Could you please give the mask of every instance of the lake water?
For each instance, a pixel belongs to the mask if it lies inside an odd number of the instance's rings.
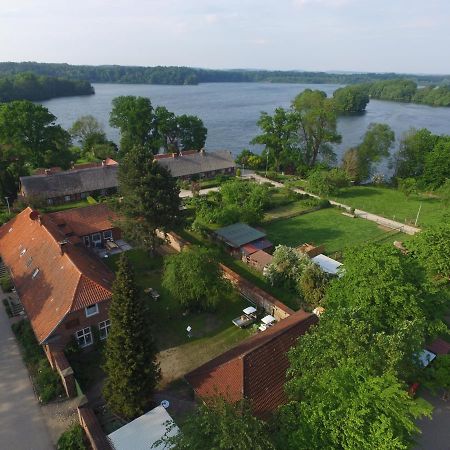
[[[226,148],[237,154],[244,148],[255,149],[249,143],[259,130],[256,123],[262,110],[271,113],[278,106],[289,107],[291,100],[306,88],[324,90],[329,97],[339,85],[247,83],[206,83],[195,86],[131,85],[115,84],[94,84],[96,94],[92,96],[69,97],[50,100],[42,103],[58,118],[59,123],[65,128],[69,128],[78,117],[89,114],[95,116],[104,126],[109,138],[118,143],[119,139],[118,131],[110,127],[108,123],[113,98],[123,95],[145,96],[151,99],[153,106],[163,105],[177,114],[190,114],[200,116],[208,130],[206,148],[211,150]],[[410,128],[427,128],[437,134],[450,134],[450,108],[438,108],[421,105],[409,104],[373,100],[368,104],[366,114],[339,118],[338,123],[338,130],[342,136],[342,143],[334,147],[339,160],[346,149],[359,143],[369,124],[373,122],[386,123],[396,132],[397,144],[403,133]],[[386,161],[380,165],[379,171],[388,172]]]

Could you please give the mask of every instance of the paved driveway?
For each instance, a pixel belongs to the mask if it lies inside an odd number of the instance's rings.
[[[50,450],[54,448],[51,441],[42,413],[33,392],[27,371],[24,365],[16,342],[11,330],[9,321],[2,303],[0,305],[0,448],[15,450]],[[0,300],[2,294],[0,289]]]
[[[442,400],[441,396],[433,396],[426,391],[422,396],[433,405],[434,409],[432,415],[432,420],[425,418],[418,421],[418,425],[423,433],[420,436],[416,450],[450,450],[450,400],[446,401]]]

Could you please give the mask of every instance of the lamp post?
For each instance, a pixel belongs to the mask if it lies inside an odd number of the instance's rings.
[[[8,214],[12,213],[10,212],[9,197],[5,196],[5,199],[7,204],[8,210]]]

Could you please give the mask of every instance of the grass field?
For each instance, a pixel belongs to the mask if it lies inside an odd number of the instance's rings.
[[[143,289],[151,287],[159,291],[160,297],[157,301],[148,296],[150,315],[154,330],[154,335],[161,353],[161,364],[163,369],[164,383],[170,382],[231,347],[250,335],[250,330],[242,330],[232,324],[232,319],[240,315],[242,310],[250,305],[232,289],[224,293],[223,297],[216,310],[208,313],[186,313],[161,285],[163,258],[159,256],[151,257],[144,251],[137,249],[126,252],[134,268],[138,285]],[[107,260],[107,264],[114,270],[116,265],[118,254]],[[192,338],[188,337],[186,329],[189,324],[192,328]]]
[[[332,199],[347,205],[405,223],[414,224],[420,205],[422,205],[417,226],[421,227],[425,227],[443,222],[445,214],[450,214],[450,207],[446,207],[439,199],[424,195],[407,197],[401,192],[395,189],[372,186],[356,186],[343,189],[341,193]]]
[[[348,247],[370,241],[385,241],[390,242],[396,240],[404,240],[408,236],[402,233],[396,233],[385,231],[372,222],[362,219],[344,216],[338,209],[333,208],[329,208],[288,219],[277,221],[267,225],[264,227],[268,235],[268,239],[275,244],[282,244],[295,247],[307,242],[318,245],[325,244],[325,253],[331,255],[337,252],[341,252]]]

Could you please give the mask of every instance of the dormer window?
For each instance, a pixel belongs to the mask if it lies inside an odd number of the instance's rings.
[[[85,311],[86,317],[90,317],[94,315],[98,314],[99,310],[98,308],[98,304],[94,304],[94,305],[89,306],[85,308]]]
[[[27,249],[25,248],[21,250],[20,253],[20,257],[21,257],[26,253]]]
[[[32,275],[32,279],[36,278],[36,277],[39,273],[39,268],[37,268],[33,271]]]

